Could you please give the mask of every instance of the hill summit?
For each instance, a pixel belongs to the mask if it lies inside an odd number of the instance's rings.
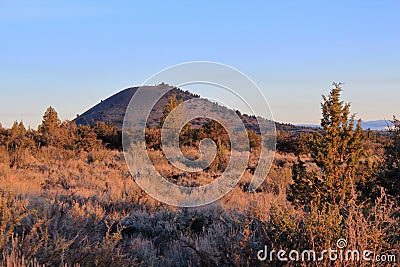
[[[88,124],[92,125],[98,122],[111,122],[118,128],[122,129],[125,113],[131,99],[139,87],[132,87],[123,90],[110,97],[105,100],[101,100],[101,102],[77,117],[74,121],[79,125],[84,125]],[[170,96],[175,95],[178,100],[182,99],[184,101],[194,98],[198,98],[199,96],[183,90],[173,87],[174,88],[162,97],[153,108],[148,120],[149,127],[155,127],[159,125],[159,121],[162,115],[164,108],[168,101]],[[145,86],[149,90],[157,90],[169,85],[163,84],[156,86]]]

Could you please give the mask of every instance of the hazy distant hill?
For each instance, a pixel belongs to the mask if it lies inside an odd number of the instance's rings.
[[[362,128],[365,130],[369,130],[367,129],[374,130],[380,130],[378,131],[384,130],[388,130],[388,126],[392,126],[392,125],[391,121],[387,120],[377,120],[373,121],[362,121]],[[311,124],[300,124],[297,126],[302,126],[314,128],[319,128],[320,126],[321,125]]]
[[[125,112],[128,105],[131,99],[139,87],[132,87],[121,91],[101,102],[80,115],[74,120],[78,125],[93,124],[100,121],[105,122],[111,122],[119,128],[122,128]],[[147,122],[149,127],[157,127],[159,124],[159,120],[162,115],[164,108],[168,101],[171,95],[175,95],[177,99],[182,99],[185,101],[193,98],[197,98],[201,96],[174,87],[174,88],[161,98],[159,102],[154,107]],[[299,132],[312,130],[311,128],[282,123],[276,123],[276,127],[278,130],[291,131],[299,131]],[[240,114],[241,117],[247,129],[257,130],[257,119],[253,116],[249,116],[245,114]],[[163,86],[169,86],[165,84],[163,84],[156,86],[148,86],[149,90],[155,90],[159,89]],[[201,124],[202,120],[200,118],[196,123]]]
[[[362,125],[363,129],[380,130],[387,130],[389,125],[390,127],[392,124],[390,121],[386,120],[376,120],[374,121],[370,121],[362,122]]]

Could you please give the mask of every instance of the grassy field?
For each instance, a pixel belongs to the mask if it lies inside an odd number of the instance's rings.
[[[353,204],[346,222],[346,227],[340,232],[335,212],[328,214],[318,210],[310,214],[302,210],[296,210],[286,199],[286,189],[292,178],[291,168],[296,159],[294,155],[278,153],[270,174],[258,193],[248,193],[244,189],[251,176],[249,172],[235,189],[218,202],[201,208],[176,208],[162,204],[149,197],[136,186],[126,166],[122,152],[116,150],[100,149],[89,152],[82,151],[78,152],[49,146],[38,149],[25,149],[18,165],[10,168],[10,159],[7,152],[2,150],[0,164],[0,217],[2,263],[12,266],[75,266],[205,266],[222,265],[229,266],[280,265],[279,262],[260,263],[255,254],[267,244],[273,249],[283,248],[298,249],[310,247],[322,250],[333,246],[338,238],[345,238],[353,248],[361,249],[372,248],[377,253],[395,249],[390,242],[398,238],[398,223],[391,216],[396,208],[384,197],[378,199],[376,205],[368,214],[364,213],[365,206]],[[160,162],[160,169],[165,168],[164,163]],[[360,266],[364,263],[356,263],[352,266]]]

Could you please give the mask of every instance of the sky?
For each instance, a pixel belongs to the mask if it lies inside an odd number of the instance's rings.
[[[0,122],[5,127],[10,127],[15,120],[23,120],[26,126],[37,127],[46,108],[51,105],[57,110],[61,119],[72,119],[104,99],[125,88],[141,84],[154,74],[170,66],[191,61],[209,61],[222,63],[236,68],[251,78],[260,88],[266,97],[276,121],[295,123],[318,123],[321,116],[320,106],[321,95],[329,93],[333,81],[343,82],[343,100],[352,103],[351,111],[364,120],[391,119],[392,115],[399,115],[400,83],[400,1],[394,0],[370,1],[218,1],[69,1],[0,0]]]

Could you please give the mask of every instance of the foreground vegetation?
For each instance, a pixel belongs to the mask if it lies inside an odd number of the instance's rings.
[[[363,131],[349,114],[350,106],[340,101],[340,84],[335,84],[334,88],[322,103],[322,133],[294,135],[287,133],[278,133],[278,149],[273,166],[263,185],[254,194],[247,191],[252,175],[252,166],[258,154],[259,138],[255,132],[249,132],[252,149],[252,159],[243,178],[235,189],[218,202],[199,208],[178,208],[165,205],[154,200],[138,188],[128,170],[120,146],[122,133],[111,124],[97,123],[92,126],[78,126],[73,122],[60,122],[54,109],[48,109],[38,130],[26,129],[22,123],[15,123],[11,129],[0,129],[0,245],[2,265],[17,266],[148,266],[362,266],[378,265],[393,266],[398,263],[400,246],[399,203],[400,123],[394,118],[394,128],[387,135],[377,136],[373,132]],[[177,183],[188,186],[204,184],[216,178],[224,169],[228,145],[223,129],[213,122],[197,129],[186,128],[182,140],[182,151],[196,158],[198,140],[208,136],[216,140],[220,151],[211,168],[196,175],[186,176],[170,166],[162,156],[159,140],[159,129],[148,129],[146,138],[150,156],[158,169]],[[310,249],[317,251],[336,248],[336,241],[341,238],[346,239],[348,248],[361,251],[370,250],[377,254],[396,255],[397,261],[388,263],[353,261],[342,262],[325,259],[319,262],[307,261],[281,262],[276,259],[260,262],[256,253],[266,245],[271,250],[299,251]],[[171,98],[164,115],[176,105],[177,100]]]

